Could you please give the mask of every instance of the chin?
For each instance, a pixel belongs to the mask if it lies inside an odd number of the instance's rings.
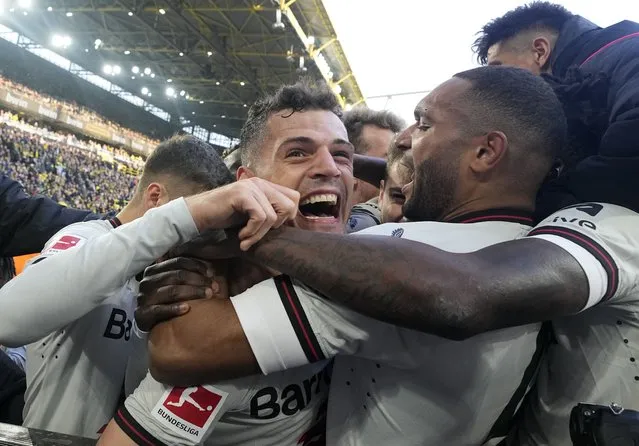
[[[332,217],[324,217],[320,218],[306,217],[302,215],[298,215],[295,221],[295,226],[301,229],[317,232],[332,233],[336,233],[341,234],[345,233],[345,223],[342,218]]]

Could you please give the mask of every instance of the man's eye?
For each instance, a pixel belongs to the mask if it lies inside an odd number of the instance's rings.
[[[335,154],[332,155],[336,157],[341,157],[345,158],[350,159],[351,157],[349,152],[341,151],[333,153]]]
[[[303,157],[305,154],[302,150],[298,149],[291,149],[287,154],[287,158],[292,157]]]
[[[405,199],[405,195],[401,193],[393,193],[392,192],[391,197],[394,201],[402,201],[402,203]]]

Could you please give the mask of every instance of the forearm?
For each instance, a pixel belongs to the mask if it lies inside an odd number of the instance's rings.
[[[588,294],[583,273],[576,261],[565,263],[567,255],[559,248],[540,240],[523,240],[488,248],[477,253],[454,254],[423,244],[393,237],[373,236],[345,236],[310,232],[289,228],[270,232],[249,254],[255,260],[300,280],[338,302],[368,316],[398,325],[453,339],[462,339],[484,331],[543,320],[548,311],[571,312],[581,309],[566,303],[566,294]],[[547,250],[543,257],[525,254],[531,243],[538,249],[540,242]],[[570,286],[566,286],[566,277],[575,279]]]
[[[372,157],[361,155],[354,155],[354,176],[357,178],[367,182],[376,187],[379,187],[380,181],[384,179],[386,168],[386,160],[381,158]]]
[[[187,314],[158,325],[151,331],[149,338],[150,370],[154,378],[163,383],[176,386],[188,386],[251,375],[260,373],[259,367],[231,302],[227,299],[208,299],[189,302],[191,309]]]
[[[96,307],[125,284],[128,280],[165,253],[176,244],[186,242],[197,234],[197,230],[183,202],[170,204],[150,212],[142,218],[119,228],[87,240],[83,245],[53,255],[27,268],[24,272],[0,289],[0,344],[19,346],[29,344],[83,316]]]

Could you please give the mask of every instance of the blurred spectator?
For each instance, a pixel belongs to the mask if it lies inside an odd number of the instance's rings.
[[[69,207],[91,210],[98,213],[117,212],[130,198],[137,181],[137,170],[120,163],[107,153],[101,153],[102,146],[92,143],[82,143],[60,134],[54,134],[37,126],[14,120],[12,114],[0,113],[0,171],[21,183],[29,195],[41,194],[51,197],[54,201]]]
[[[37,92],[25,86],[0,76],[0,87],[8,89],[14,92],[19,93],[44,105],[54,108],[58,111],[63,111],[72,115],[109,127],[110,130],[114,132],[140,142],[144,142],[154,147],[160,142],[151,139],[142,134],[123,127],[99,115],[95,112],[80,106],[72,102],[66,102]],[[130,157],[137,158],[141,162],[141,158],[136,157],[121,149],[112,149],[118,154],[124,157]]]
[[[389,148],[396,133],[400,132],[405,126],[401,118],[388,110],[378,111],[369,109],[365,107],[357,107],[344,113],[342,119],[348,133],[349,140],[353,145],[357,154],[386,159]],[[379,194],[379,184],[373,185],[361,180],[355,180],[352,204],[364,203],[372,199],[376,200]]]

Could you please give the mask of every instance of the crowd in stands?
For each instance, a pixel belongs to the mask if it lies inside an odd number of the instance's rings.
[[[46,195],[67,206],[82,209],[88,209],[98,213],[105,213],[120,210],[129,200],[135,187],[138,171],[114,159],[114,153],[103,146],[94,142],[80,141],[75,136],[54,132],[35,123],[28,123],[9,112],[0,112],[0,167],[5,174],[22,183],[28,193]]]
[[[88,121],[92,121],[107,127],[112,131],[126,137],[155,146],[160,142],[153,140],[135,131],[125,128],[114,122],[110,121],[94,112],[73,102],[63,101],[35,91],[21,84],[0,76],[0,88],[5,88],[14,92],[19,93],[46,106],[52,107],[59,111],[63,111],[70,114]],[[142,162],[140,158],[130,154],[122,149],[115,149],[120,156],[127,158],[132,157]]]

